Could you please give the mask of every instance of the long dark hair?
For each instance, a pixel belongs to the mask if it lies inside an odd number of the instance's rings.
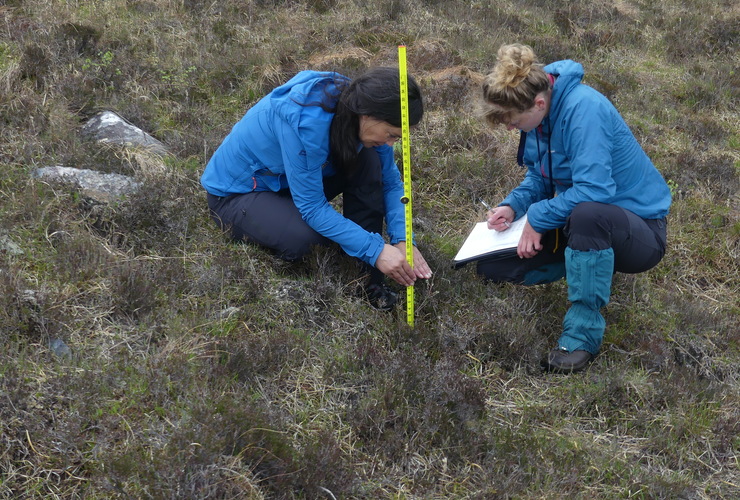
[[[400,77],[398,68],[378,67],[366,72],[357,78],[340,86],[341,91],[330,130],[330,153],[331,159],[338,171],[350,176],[355,171],[358,152],[359,116],[366,115],[386,122],[396,127],[401,127]],[[423,114],[423,105],[421,91],[415,80],[409,74],[408,84],[409,125],[416,125],[421,121]]]

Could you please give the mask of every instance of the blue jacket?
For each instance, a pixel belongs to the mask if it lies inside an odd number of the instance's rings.
[[[336,174],[335,170],[329,159],[329,128],[334,115],[314,104],[323,102],[333,109],[337,98],[330,98],[324,90],[336,90],[335,81],[347,78],[334,72],[302,71],[256,103],[234,127],[210,159],[201,178],[201,183],[208,193],[221,197],[255,191],[276,191],[289,188],[294,201],[306,223],[320,234],[339,244],[346,253],[374,265],[385,244],[381,235],[368,232],[336,211],[328,202],[323,192],[323,177]],[[405,212],[400,200],[403,196],[403,186],[392,147],[384,145],[375,148],[381,160],[386,211],[386,223],[391,245],[405,240]]]
[[[547,65],[544,70],[555,77],[550,109],[541,126],[527,134],[524,155],[524,162],[528,170],[523,182],[505,198],[501,205],[510,205],[518,218],[526,213],[530,224],[538,233],[564,226],[566,219],[577,204],[588,201],[617,205],[631,211],[644,219],[656,219],[666,217],[671,201],[670,190],[662,176],[642,149],[619,113],[606,97],[581,82],[584,73],[582,65],[569,59]],[[557,196],[551,199],[550,160],[552,161],[552,179]]]

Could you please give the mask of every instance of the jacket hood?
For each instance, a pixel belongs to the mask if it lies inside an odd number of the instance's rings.
[[[338,98],[337,82],[347,78],[337,73],[331,72],[301,71],[286,83],[272,91],[269,96],[269,101],[272,108],[296,134],[300,139],[303,149],[298,153],[306,156],[306,162],[310,167],[327,165],[329,157],[329,149],[328,132],[334,113],[327,111],[317,104],[322,103],[330,108],[334,107]]]
[[[581,83],[584,75],[584,70],[581,64],[571,60],[562,60],[550,64],[544,67],[545,72],[553,75],[557,78],[553,90],[550,113],[556,116],[558,112],[564,97],[568,94]]]
[[[336,103],[336,98],[331,102],[327,102],[327,90],[330,94],[336,91],[335,83],[339,80],[348,80],[344,76],[334,72],[319,72],[306,70],[300,72],[284,84],[274,89],[269,96],[273,107],[282,115],[287,118],[295,114],[300,114],[302,105],[315,104],[322,102],[333,107]]]

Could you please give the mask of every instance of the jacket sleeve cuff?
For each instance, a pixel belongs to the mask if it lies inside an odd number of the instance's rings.
[[[526,213],[526,211],[518,209],[510,200],[504,200],[503,202],[498,205],[499,206],[509,206],[514,212],[514,220],[518,219]]]
[[[373,238],[372,246],[365,255],[365,256],[360,259],[367,263],[375,267],[375,265],[385,245],[385,242],[381,236],[374,233],[370,233],[378,238]]]

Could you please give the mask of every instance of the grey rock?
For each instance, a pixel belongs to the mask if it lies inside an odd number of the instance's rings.
[[[9,235],[4,233],[0,233],[0,253],[4,253],[8,255],[16,256],[24,254],[22,248],[12,240]]]
[[[83,136],[90,137],[101,142],[107,142],[124,146],[133,147],[139,147],[158,154],[163,155],[167,153],[167,149],[165,145],[150,135],[139,128],[131,124],[115,113],[110,111],[104,111],[90,118],[82,128],[82,132]]]
[[[21,301],[24,306],[28,307],[33,310],[38,310],[39,306],[38,295],[36,291],[31,289],[26,289],[21,292],[20,297]]]
[[[72,351],[70,347],[62,340],[58,338],[50,339],[49,347],[52,353],[56,356],[60,358],[64,358],[69,359],[72,355]]]
[[[77,187],[85,196],[101,203],[108,203],[118,198],[135,192],[140,186],[133,178],[121,174],[111,173],[103,173],[87,169],[82,169],[60,166],[50,166],[36,169],[33,173],[34,177],[53,183],[70,183]]]

